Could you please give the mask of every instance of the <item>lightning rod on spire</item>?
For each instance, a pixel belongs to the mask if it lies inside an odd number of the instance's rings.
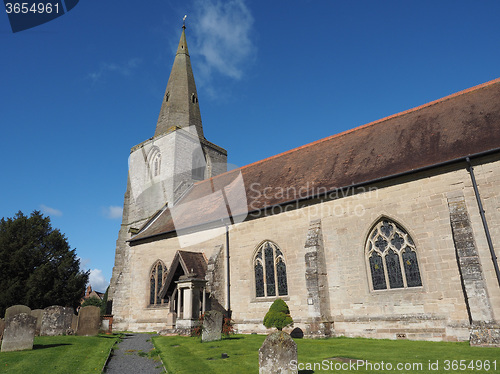
[[[185,21],[187,17],[187,15],[184,15],[183,20],[183,29],[187,28],[185,26]]]

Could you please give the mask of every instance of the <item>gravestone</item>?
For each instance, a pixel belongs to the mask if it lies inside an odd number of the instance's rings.
[[[97,335],[100,327],[101,322],[100,315],[100,308],[96,306],[86,306],[79,309],[78,320],[77,335]]]
[[[223,321],[223,316],[221,312],[213,310],[215,311],[211,311],[205,312],[203,320],[202,337],[202,342],[209,342],[214,341],[221,340],[222,325]]]
[[[5,324],[6,324],[2,341],[1,352],[28,350],[33,348],[33,343],[36,325],[36,318],[26,313],[21,313],[13,316],[6,320]]]
[[[278,331],[267,336],[260,349],[259,350],[259,374],[273,374],[277,373],[286,374],[297,374],[297,345],[290,336],[290,335],[281,331]]]
[[[74,313],[72,308],[68,307],[56,306],[51,306],[44,309],[41,326],[40,335],[43,336],[52,336],[68,334],[68,332],[71,333],[71,326]]]
[[[5,316],[5,320],[18,314],[25,313],[29,315],[31,311],[31,310],[28,306],[22,305],[14,305],[6,309]]]
[[[71,327],[72,331],[76,333],[78,325],[78,315],[73,314],[72,319]]]
[[[5,326],[5,323],[3,319],[0,319],[0,342],[1,342]]]
[[[41,323],[42,323],[43,309],[35,309],[31,311],[30,315],[36,318],[37,318],[36,326],[35,335],[38,336],[40,335]]]

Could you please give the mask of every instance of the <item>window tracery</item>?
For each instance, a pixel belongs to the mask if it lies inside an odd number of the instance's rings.
[[[167,273],[167,268],[161,260],[157,260],[151,269],[149,280],[150,284],[150,298],[149,305],[158,305],[162,303],[159,294],[165,280]]]
[[[260,245],[256,252],[253,263],[254,264],[255,284],[256,297],[262,297],[283,296],[288,294],[287,278],[286,271],[286,264],[283,253],[275,243],[268,241],[266,241]]]
[[[396,289],[422,286],[422,284],[416,251],[416,247],[411,237],[406,230],[394,222],[386,218],[382,218],[374,227],[370,233],[366,245],[366,256],[371,277],[372,290]]]

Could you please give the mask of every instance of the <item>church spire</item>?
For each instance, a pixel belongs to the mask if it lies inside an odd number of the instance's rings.
[[[197,136],[204,139],[200,110],[199,111],[198,97],[190,60],[185,33],[185,25],[183,25],[183,29],[170,75],[163,100],[156,128],[155,135],[156,136],[172,131],[178,128],[184,128],[187,130],[190,125],[193,131],[196,130]]]

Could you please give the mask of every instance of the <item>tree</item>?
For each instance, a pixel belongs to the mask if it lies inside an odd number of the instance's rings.
[[[76,255],[75,250],[71,249],[65,236],[57,229],[52,229],[49,217],[44,217],[40,211],[34,211],[29,218],[19,211],[14,217],[0,220],[0,316],[3,316],[7,307],[17,304],[24,304],[33,309],[42,308],[53,305],[69,306],[76,308],[79,304],[89,277],[89,272],[83,272],[80,268],[80,262]]]
[[[101,304],[101,312],[100,310],[101,315],[103,315],[107,314],[108,304],[108,298],[109,286],[108,286],[102,299]]]
[[[102,307],[102,300],[97,297],[93,296],[84,301],[81,305],[81,307],[90,306],[96,306],[100,308]]]
[[[290,311],[288,306],[284,300],[280,299],[276,299],[270,307],[264,318],[263,323],[266,327],[266,328],[275,327],[280,331],[285,327],[293,324],[293,320],[290,315]]]

